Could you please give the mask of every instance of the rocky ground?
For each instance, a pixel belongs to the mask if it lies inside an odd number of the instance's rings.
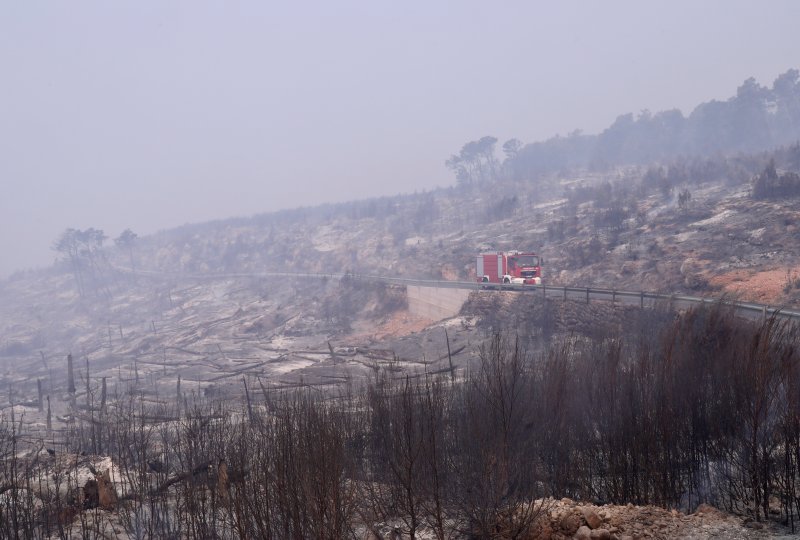
[[[605,248],[597,261],[580,268],[574,268],[574,244],[571,238],[547,248],[553,279],[561,284],[598,286],[610,284],[619,289],[682,292],[704,295],[731,295],[745,300],[783,305],[796,304],[800,299],[800,290],[795,286],[800,250],[800,236],[794,233],[800,214],[800,200],[756,202],[749,198],[749,186],[715,185],[695,190],[691,205],[685,209],[669,209],[655,196],[640,202],[641,208],[652,208],[639,223],[632,223],[619,233],[601,233],[601,243]]]
[[[568,499],[540,501],[546,514],[540,521],[532,537],[545,540],[577,539],[581,540],[596,539],[632,540],[649,538],[658,539],[689,539],[693,540],[718,539],[738,540],[770,538],[788,538],[795,537],[790,530],[774,525],[746,521],[707,505],[700,505],[691,515],[652,506],[616,505],[595,506],[579,503]]]
[[[0,412],[14,411],[31,430],[42,430],[45,416],[35,403],[37,379],[51,398],[56,427],[71,420],[65,373],[67,352],[74,354],[76,368],[90,377],[79,376],[78,402],[87,410],[105,378],[112,393],[125,388],[160,404],[174,399],[179,376],[183,392],[242,400],[244,382],[284,387],[301,384],[332,385],[368,373],[375,363],[391,364],[410,373],[448,369],[447,339],[456,368],[468,366],[489,330],[524,327],[533,345],[548,333],[613,331],[637,318],[629,310],[603,304],[542,303],[541,299],[486,293],[471,298],[461,316],[444,322],[421,319],[408,312],[399,290],[384,287],[360,288],[334,280],[250,278],[241,274],[301,268],[303,272],[340,272],[354,269],[382,275],[458,280],[472,279],[475,252],[492,249],[534,249],[545,258],[545,281],[550,284],[729,296],[776,305],[800,305],[800,200],[752,201],[748,184],[719,182],[692,186],[691,204],[678,208],[672,198],[650,193],[636,199],[630,216],[618,230],[598,227],[593,203],[572,204],[556,190],[545,198],[529,186],[497,186],[476,194],[441,193],[376,201],[343,213],[324,209],[297,215],[189,226],[141,240],[133,256],[138,267],[151,273],[135,277],[121,270],[132,258],[111,248],[94,285],[80,298],[69,265],[15,275],[0,284]],[[541,531],[556,539],[588,534],[664,538],[757,538],[778,533],[706,508],[688,516],[654,508],[604,507],[595,510],[603,524],[593,527],[577,503],[554,501],[550,521]],[[588,185],[635,178],[643,171],[634,169],[563,178],[563,185]],[[515,195],[517,204],[509,215],[488,215],[493,200]],[[567,223],[565,235],[551,235],[551,224]]]
[[[729,514],[702,503],[690,514],[653,506],[619,505],[595,505],[565,499],[540,499],[533,503],[538,513],[535,524],[526,538],[530,540],[634,540],[645,539],[730,540],[781,539],[796,538],[790,527],[771,522],[756,522]],[[49,456],[41,450],[37,470],[42,473],[37,484],[44,491],[56,489],[73,493],[76,508],[84,508],[82,518],[75,509],[73,517],[64,513],[66,538],[77,537],[83,527],[113,538],[134,538],[125,533],[136,519],[135,504],[126,498],[126,477],[107,457],[68,455]],[[380,532],[385,538],[402,539],[391,524],[360,529],[358,537],[368,540],[375,540],[375,531]],[[424,539],[433,538],[423,526],[418,537]],[[62,475],[62,482],[56,486],[49,479]]]

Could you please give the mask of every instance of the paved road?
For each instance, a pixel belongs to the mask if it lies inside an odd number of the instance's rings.
[[[713,304],[720,301],[716,298],[698,297],[678,294],[673,295],[639,291],[626,291],[598,288],[535,286],[500,284],[489,285],[473,282],[415,279],[351,273],[299,273],[277,272],[242,273],[190,274],[177,273],[173,274],[151,271],[138,270],[132,273],[143,275],[172,275],[200,279],[254,278],[280,278],[341,279],[345,278],[394,284],[444,288],[454,288],[480,291],[485,289],[516,291],[528,294],[538,294],[551,298],[558,298],[587,301],[598,300],[610,301],[650,308],[656,304],[667,302],[675,308],[681,310],[702,304]],[[738,315],[754,319],[775,315],[779,317],[800,320],[800,311],[796,308],[784,308],[749,302],[725,301],[725,303],[732,306]],[[120,271],[131,272],[131,269],[119,268]]]

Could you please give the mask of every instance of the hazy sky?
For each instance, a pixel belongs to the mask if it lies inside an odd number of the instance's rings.
[[[55,258],[50,243],[66,228],[99,227],[112,237],[128,226],[141,235],[182,224],[312,204],[423,190],[453,183],[443,161],[465,142],[489,134],[503,141],[514,136],[528,143],[579,128],[590,134],[605,128],[620,113],[679,107],[686,115],[701,101],[729,98],[749,75],[767,85],[788,68],[800,67],[800,1],[533,2],[444,1],[226,2],[132,0],[127,2],[4,2],[0,12],[0,278],[15,269],[48,264]]]

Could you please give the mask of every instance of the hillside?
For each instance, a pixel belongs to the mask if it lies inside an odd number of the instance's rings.
[[[0,353],[3,412],[15,414],[30,440],[48,440],[57,452],[88,444],[94,450],[105,439],[93,431],[110,395],[123,425],[135,417],[120,404],[138,403],[152,428],[178,422],[201,422],[208,415],[220,418],[216,438],[227,440],[240,416],[272,418],[276,401],[299,399],[289,392],[315,389],[322,396],[372,396],[383,387],[403,391],[394,380],[425,380],[437,374],[454,386],[440,394],[457,401],[462,391],[455,381],[472,379],[487,359],[487,345],[499,331],[512,336],[540,363],[564,358],[576,404],[527,421],[538,430],[556,429],[538,418],[565,418],[574,423],[562,436],[541,436],[544,463],[557,464],[566,458],[558,447],[563,437],[592,437],[582,422],[587,416],[637,441],[636,423],[624,414],[605,415],[595,401],[619,408],[623,402],[613,384],[637,385],[636,370],[654,369],[648,354],[667,354],[647,342],[656,334],[668,350],[674,338],[688,369],[706,347],[706,333],[740,337],[715,341],[717,362],[742,357],[747,339],[786,340],[766,327],[752,328],[716,312],[691,314],[677,321],[670,311],[546,300],[532,295],[474,293],[458,317],[443,321],[425,320],[409,312],[404,287],[349,279],[290,277],[285,273],[347,273],[452,280],[474,280],[473,256],[482,250],[533,249],[545,259],[545,283],[736,297],[780,306],[800,304],[797,221],[800,197],[758,196],[758,183],[791,187],[796,146],[773,153],[687,160],[607,171],[566,171],[523,182],[506,179],[480,188],[472,186],[186,226],[121,245],[75,252],[50,269],[18,274],[0,283]],[[601,501],[629,502],[639,488],[608,485],[597,491],[590,462],[620,440],[614,436],[587,446],[585,459],[576,450],[570,479],[559,468],[548,473],[551,493]],[[719,489],[716,476],[687,486],[643,483],[650,495],[636,495],[638,503],[656,502],[688,512],[711,495],[731,511],[750,516],[758,507],[738,507],[739,499]],[[708,525],[704,519],[622,507],[603,514],[619,534],[646,530],[634,521],[655,512],[668,530],[691,530]],[[629,457],[636,468],[648,464],[647,453],[674,457],[674,440],[667,438],[634,447]],[[652,395],[663,376],[675,391],[697,392],[676,404],[702,398],[708,387],[690,385],[655,371],[643,396]],[[721,517],[712,527],[745,538],[760,537],[768,532]],[[549,523],[536,519],[556,537],[588,521],[565,522],[554,515]],[[551,407],[548,378],[530,380],[546,403],[527,408]],[[72,352],[77,389],[70,392],[65,359]],[[638,368],[628,372],[627,361],[589,368],[623,353]],[[714,444],[741,451],[738,433]],[[661,411],[662,403],[643,398],[637,410]],[[37,408],[37,382],[48,397],[48,408]],[[160,443],[141,456],[173,455]],[[664,457],[670,470],[698,465]],[[125,491],[140,489],[128,479],[117,485]],[[767,495],[762,518],[773,515]],[[730,386],[747,384],[732,372]],[[116,459],[130,464],[134,458],[121,452]],[[296,411],[320,406],[314,398]],[[613,516],[638,515],[632,523]],[[773,504],[779,514],[789,506]]]
[[[461,187],[415,195],[296,210],[184,227],[137,240],[131,249],[106,248],[91,261],[79,260],[80,277],[69,259],[49,270],[18,274],[0,284],[2,355],[7,380],[49,376],[45,371],[22,373],[11,366],[44,369],[40,356],[63,358],[68,351],[90,357],[97,370],[141,363],[194,366],[195,356],[247,367],[271,355],[287,362],[283,368],[272,362],[260,372],[267,379],[276,373],[310,376],[317,362],[285,356],[293,350],[312,350],[329,357],[328,346],[387,348],[385,340],[423,331],[431,321],[418,320],[406,311],[403,291],[393,287],[282,277],[257,277],[263,272],[349,273],[450,280],[474,280],[474,254],[484,250],[520,249],[538,251],[545,260],[545,282],[552,285],[589,286],[738,298],[780,306],[800,304],[797,220],[800,198],[754,199],[752,179],[776,157],[780,167],[792,163],[800,146],[772,154],[684,161],[649,167],[629,167],[605,173],[578,172],[541,177],[535,182],[498,182],[483,189]],[[86,282],[82,296],[76,287],[78,277]]]
[[[688,156],[701,157],[717,154],[750,153],[770,150],[778,146],[796,143],[800,137],[800,70],[790,69],[776,78],[771,87],[761,85],[752,78],[747,79],[738,87],[735,95],[723,100],[713,100],[699,104],[686,116],[678,109],[653,112],[647,110],[619,115],[613,123],[597,135],[587,135],[578,130],[564,137],[558,136],[542,141],[525,144],[513,140],[504,144],[504,150],[509,150],[505,167],[513,177],[522,177],[544,172],[580,167],[602,168],[622,164],[645,164]]]

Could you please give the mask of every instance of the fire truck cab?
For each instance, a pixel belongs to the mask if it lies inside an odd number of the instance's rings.
[[[541,285],[541,259],[536,253],[524,253],[516,251],[508,252],[494,252],[482,253],[477,256],[476,271],[477,281],[481,283],[492,283],[526,285]]]

